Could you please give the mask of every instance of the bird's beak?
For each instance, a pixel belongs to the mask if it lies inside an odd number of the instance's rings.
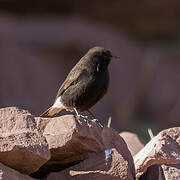
[[[120,59],[120,56],[112,56],[113,59]]]

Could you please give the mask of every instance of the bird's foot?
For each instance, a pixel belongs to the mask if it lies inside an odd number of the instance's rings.
[[[78,114],[78,115],[75,116],[78,118],[79,118],[83,119],[86,124],[89,125],[90,120],[91,121],[88,117],[89,116],[86,116]]]
[[[77,117],[82,118],[86,121],[88,120],[88,116],[83,116],[85,115],[78,114]]]
[[[91,121],[98,124],[102,129],[103,127],[103,126],[98,119],[92,119]]]
[[[78,111],[75,107],[74,110],[76,114],[77,117],[82,118],[87,121],[88,117],[80,114],[79,113]]]

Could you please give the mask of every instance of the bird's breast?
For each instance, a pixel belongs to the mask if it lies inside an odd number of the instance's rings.
[[[77,83],[68,88],[62,96],[63,104],[69,108],[75,107],[81,111],[84,111],[89,109],[90,108],[100,100],[106,93],[108,88],[109,82],[109,75],[108,71],[104,71],[104,72],[89,73],[83,74],[85,75],[81,77]]]

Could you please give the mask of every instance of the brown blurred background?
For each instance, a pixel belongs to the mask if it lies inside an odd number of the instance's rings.
[[[132,130],[147,138],[147,128],[151,128],[155,134],[161,129],[180,125],[180,43],[179,35],[180,33],[180,1],[176,0],[172,1],[168,0],[146,1],[111,1],[103,0],[96,1],[50,0],[27,1],[19,0],[0,0],[0,80],[1,84],[0,93],[0,107],[13,106],[17,106],[28,110],[32,113],[37,116],[52,104],[57,91],[67,74],[80,57],[84,55],[88,49],[94,46],[103,46],[112,51],[113,55],[117,55],[122,58],[118,61],[112,61],[109,68],[110,72],[110,87],[107,95],[96,105],[92,109],[100,121],[106,124],[109,116],[112,116],[112,127],[119,131],[126,130]]]

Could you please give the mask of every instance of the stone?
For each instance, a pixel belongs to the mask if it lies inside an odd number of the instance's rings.
[[[126,170],[127,171],[131,170],[130,171],[132,175],[132,177],[135,177],[135,170],[133,158],[127,146],[127,145],[124,140],[114,129],[108,128],[103,128],[101,136],[102,136],[102,140],[106,150],[108,149],[115,148],[118,152],[123,158],[127,165]],[[119,165],[120,167],[120,164]]]
[[[90,122],[88,124],[82,119],[77,119],[72,115],[66,115],[62,116],[53,118],[41,118],[37,120],[39,127],[43,133],[43,135],[46,139],[48,143],[51,154],[51,159],[40,168],[39,172],[47,173],[54,171],[58,171],[75,164],[87,158],[91,155],[96,153],[102,151],[104,147],[102,142],[101,135],[100,127],[96,123]]]
[[[122,162],[126,164],[125,168],[125,174],[129,174],[130,171],[131,176],[135,177],[135,170],[132,156],[129,151],[126,144],[119,134],[114,130],[110,128],[102,128],[98,126],[98,124],[92,121],[85,122],[85,120],[81,118],[77,118],[72,115],[67,115],[53,118],[35,118],[39,129],[43,134],[47,141],[51,152],[51,159],[42,166],[37,172],[33,174],[33,177],[40,178],[51,172],[56,172],[61,171],[67,168],[73,167],[77,164],[81,166],[80,164],[83,163],[83,167],[87,170],[91,168],[89,163],[94,164],[95,160],[91,159],[101,152],[100,161],[104,163],[110,159],[111,159],[111,155],[115,151],[118,157],[121,156],[122,160],[118,167],[122,165]],[[93,165],[93,168],[98,170],[99,168]],[[86,163],[86,159],[88,163],[85,165],[84,160]],[[104,164],[101,165],[104,167]]]
[[[13,169],[10,168],[6,166],[1,163],[0,164],[0,180],[35,180],[35,179],[30,177],[27,175],[22,174],[18,172]]]
[[[153,165],[147,168],[147,171],[140,176],[139,180],[153,180],[151,179],[156,180],[179,180],[180,178],[180,164],[172,165],[174,164],[169,165],[161,164],[163,165],[158,164],[154,164],[156,165]]]
[[[175,128],[170,128],[162,131],[148,142],[143,149],[142,149],[134,156],[134,160],[136,172],[136,176],[137,178],[141,176],[145,171],[146,173],[147,168],[155,164],[180,164],[180,127],[173,127]]]
[[[111,158],[107,161],[105,161],[105,157],[104,152],[97,153],[97,154],[85,160],[77,165],[74,166],[60,172],[56,173],[50,173],[45,180],[60,180],[58,179],[65,180],[76,179],[81,180],[85,180],[83,179],[90,180],[117,180],[133,180],[132,174],[129,168],[127,167],[129,166],[127,162],[123,157],[117,150],[113,148],[112,150],[112,154]]]
[[[125,131],[123,132],[122,132],[119,134],[125,141],[128,147],[128,148],[132,155],[133,156],[139,152],[145,145],[146,144],[145,140],[144,140],[136,134],[131,132]]]
[[[163,176],[163,171],[161,167],[161,165],[157,164],[153,165],[151,165],[151,166],[147,168],[146,172],[145,172],[139,177],[137,178],[140,180],[165,180]]]
[[[165,180],[179,180],[180,178],[180,164],[172,165],[174,164],[170,165],[164,165],[160,166],[162,167]]]
[[[50,153],[47,142],[45,138],[37,129],[37,127],[34,116],[27,111],[19,109],[16,107],[8,107],[0,109],[0,162],[22,173],[29,174],[38,170],[44,163],[48,161],[50,157]]]

